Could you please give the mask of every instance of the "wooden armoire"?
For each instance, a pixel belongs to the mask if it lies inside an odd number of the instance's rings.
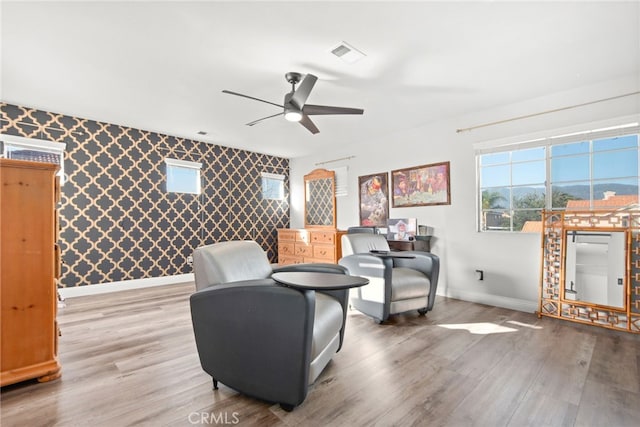
[[[1,333],[0,352],[0,385],[2,386],[36,378],[42,382],[58,378],[61,369],[57,359],[58,326],[56,321],[57,303],[57,281],[60,276],[60,253],[58,245],[58,224],[56,207],[60,196],[59,182],[56,176],[58,165],[0,158],[0,303],[1,307],[0,326]]]

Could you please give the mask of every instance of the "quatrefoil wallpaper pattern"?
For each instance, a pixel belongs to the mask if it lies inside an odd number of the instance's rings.
[[[64,166],[66,181],[62,187],[62,201],[58,207],[63,268],[60,287],[72,287],[134,279],[168,276],[193,272],[186,260],[196,247],[220,241],[254,239],[266,250],[271,261],[277,262],[277,228],[289,228],[289,163],[287,159],[106,123],[33,109],[1,102],[0,133],[66,143]],[[202,163],[202,195],[166,193],[165,157]],[[285,174],[285,201],[261,200],[260,172]]]

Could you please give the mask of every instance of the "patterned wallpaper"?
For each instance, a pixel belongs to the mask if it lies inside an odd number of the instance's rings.
[[[0,102],[0,133],[66,143],[65,158],[66,181],[62,188],[62,202],[59,207],[60,225],[60,241],[63,264],[61,287],[71,287],[133,279],[167,276],[192,272],[186,260],[196,247],[220,241],[243,239],[255,239],[267,252],[273,263],[277,260],[277,228],[289,227],[289,163],[287,159],[101,122],[58,114]],[[202,195],[166,193],[164,157],[202,163]],[[261,200],[260,171],[286,175],[284,201]]]

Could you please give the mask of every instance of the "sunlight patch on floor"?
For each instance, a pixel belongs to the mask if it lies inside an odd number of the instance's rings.
[[[488,322],[483,322],[481,323],[474,323],[452,324],[442,324],[437,326],[449,329],[467,330],[472,334],[479,334],[484,335],[498,333],[502,333],[515,332],[519,330],[503,326]]]
[[[509,320],[505,323],[509,323],[514,325],[519,326],[525,327],[533,329],[539,329],[537,330],[543,329],[543,327],[525,323],[517,321],[511,320]]]

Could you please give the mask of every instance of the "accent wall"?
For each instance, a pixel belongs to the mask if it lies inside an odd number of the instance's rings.
[[[274,263],[277,259],[277,228],[289,228],[289,163],[288,159],[142,130],[15,105],[0,103],[0,133],[66,143],[64,161],[65,181],[62,187],[62,201],[58,208],[60,224],[59,243],[61,247],[63,268],[59,287],[73,287],[135,279],[169,276],[193,272],[187,260],[196,247],[221,241],[252,239],[260,244]],[[166,193],[165,157],[201,163],[202,194]],[[283,201],[263,200],[261,196],[261,172],[284,174],[285,197]]]

